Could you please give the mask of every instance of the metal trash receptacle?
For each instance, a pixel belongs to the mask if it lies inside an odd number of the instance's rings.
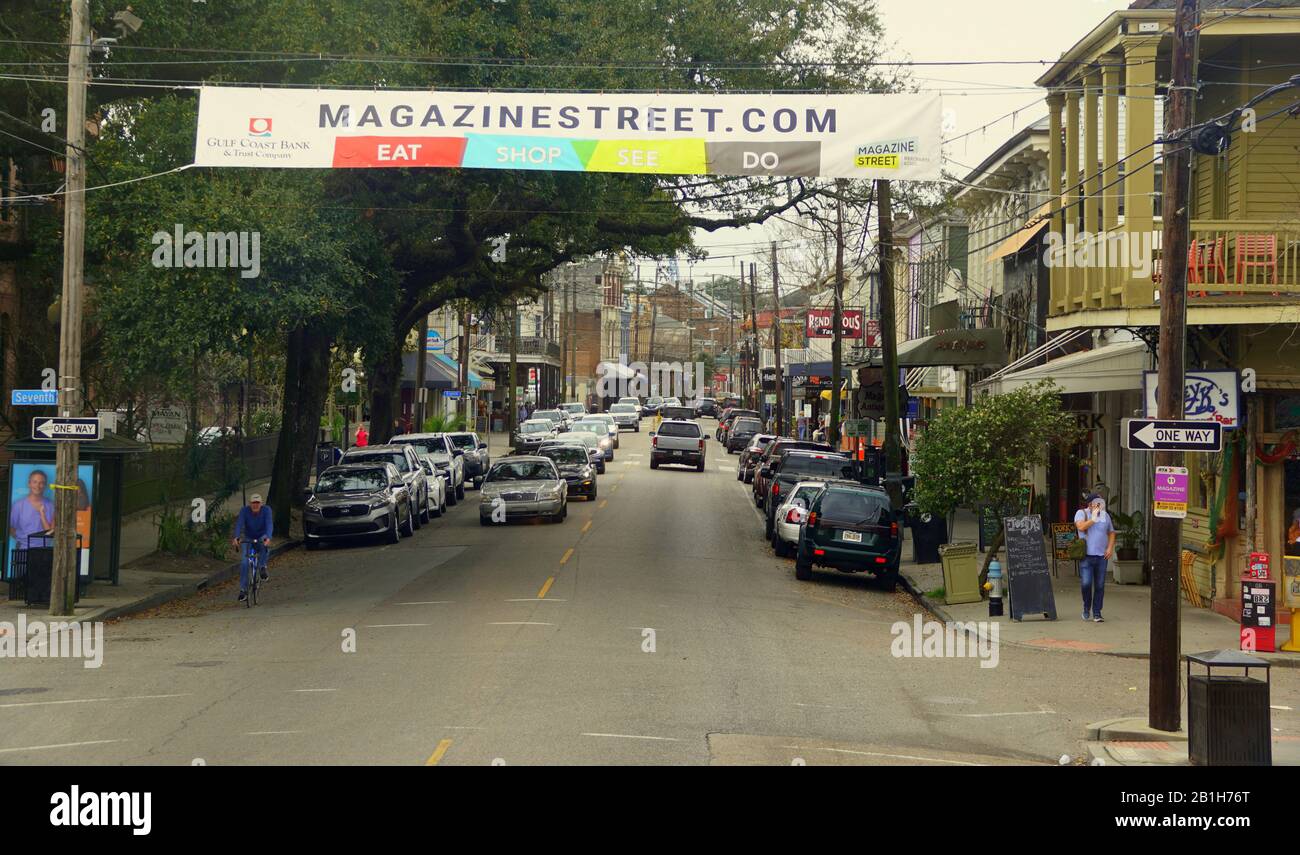
[[[948,543],[946,519],[942,516],[920,513],[914,517],[911,523],[912,541],[912,559],[915,564],[931,564],[940,562],[939,546]]]
[[[978,552],[977,544],[973,542],[960,542],[938,546],[938,550],[942,562],[946,605],[979,602],[982,598],[979,583]]]
[[[1187,655],[1188,719],[1188,748],[1190,764],[1202,766],[1272,766],[1271,743],[1269,661],[1236,650],[1219,650]],[[1266,678],[1262,681],[1248,675],[1252,668],[1264,668]],[[1231,675],[1215,674],[1213,670],[1221,668],[1241,669],[1243,673]],[[1193,663],[1206,667],[1206,674],[1191,675]]]

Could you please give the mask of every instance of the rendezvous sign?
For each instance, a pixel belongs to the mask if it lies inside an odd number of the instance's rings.
[[[1134,451],[1154,451],[1219,452],[1222,447],[1222,425],[1216,422],[1185,420],[1156,420],[1131,418],[1122,420],[1125,448]]]
[[[33,419],[32,438],[39,440],[64,441],[96,441],[101,439],[101,424],[99,418],[63,417],[38,417]]]
[[[271,89],[201,86],[194,163],[203,167],[304,168],[465,168],[667,174],[748,175],[937,180],[941,178],[942,108],[939,96],[923,94],[859,94],[565,93]]]

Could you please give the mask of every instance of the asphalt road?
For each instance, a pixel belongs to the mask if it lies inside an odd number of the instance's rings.
[[[1145,709],[1146,662],[1093,655],[1002,646],[996,667],[982,668],[976,658],[902,658],[891,655],[892,627],[918,611],[906,593],[884,594],[864,578],[819,572],[812,583],[795,581],[792,562],[774,557],[761,538],[761,521],[734,474],[735,460],[710,439],[708,470],[648,469],[648,435],[626,433],[594,503],[572,502],[566,523],[480,527],[476,495],[395,546],[358,545],[288,553],[276,561],[261,605],[251,610],[235,603],[231,584],[107,628],[103,667],[85,670],[78,660],[6,660],[0,690],[0,764],[158,764],[873,764],[1055,763],[1062,754],[1079,755],[1083,724]],[[1275,673],[1274,704],[1293,703],[1296,678]]]

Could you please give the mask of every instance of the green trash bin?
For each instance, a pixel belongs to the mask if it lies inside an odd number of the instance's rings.
[[[960,542],[938,546],[943,570],[946,605],[977,602],[982,599],[979,583],[978,554],[977,544],[972,542]]]

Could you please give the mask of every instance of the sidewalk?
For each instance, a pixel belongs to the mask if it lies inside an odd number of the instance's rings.
[[[1044,649],[1067,650],[1139,658],[1149,658],[1150,586],[1121,585],[1108,578],[1105,590],[1105,622],[1100,624],[1081,620],[1081,598],[1078,577],[1074,575],[1072,562],[1059,565],[1060,577],[1052,580],[1058,620],[1052,621],[1039,617],[1027,617],[1021,621],[1010,620],[1008,608],[1000,619],[988,617],[988,601],[950,605],[924,594],[944,587],[942,564],[911,564],[911,542],[905,544],[901,572],[920,604],[942,621],[999,621],[1000,643]],[[1181,650],[1183,654],[1222,649],[1239,650],[1239,624],[1208,609],[1197,609],[1184,602],[1181,611]],[[978,536],[974,514],[959,511],[952,541],[977,542]],[[1300,668],[1300,654],[1257,653],[1276,667]],[[1278,645],[1288,637],[1289,626],[1278,630]],[[1005,569],[1005,552],[998,556]],[[978,553],[981,563],[985,553]]]

